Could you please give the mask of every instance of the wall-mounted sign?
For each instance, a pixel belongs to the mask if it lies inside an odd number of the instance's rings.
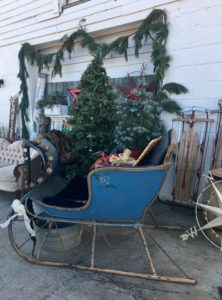
[[[11,97],[10,102],[10,108],[9,121],[9,125],[8,138],[10,141],[14,141],[15,140],[16,128],[16,117],[18,109],[18,95],[15,95],[17,96]]]

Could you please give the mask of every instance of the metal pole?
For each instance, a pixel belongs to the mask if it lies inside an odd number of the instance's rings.
[[[93,227],[93,235],[92,244],[91,259],[91,268],[94,268],[95,258],[95,251],[96,235],[96,231],[97,227],[95,224]]]
[[[148,261],[149,265],[150,264],[153,274],[153,275],[157,275],[156,272],[155,268],[153,264],[153,263],[148,247],[147,243],[145,239],[143,231],[141,225],[139,228],[139,232],[144,245]]]

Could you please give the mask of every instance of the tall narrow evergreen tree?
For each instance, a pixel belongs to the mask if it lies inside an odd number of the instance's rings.
[[[80,173],[84,175],[88,173],[90,165],[95,160],[95,156],[93,159],[93,153],[100,151],[108,154],[114,146],[114,130],[116,123],[115,94],[109,84],[109,79],[105,69],[103,66],[103,61],[98,50],[94,55],[93,59],[83,74],[80,82],[80,86],[82,91],[77,102],[72,107],[70,111],[71,118],[70,118],[69,122],[73,127],[71,134],[75,144],[76,149],[79,155],[79,163],[71,167],[74,169],[74,174]]]

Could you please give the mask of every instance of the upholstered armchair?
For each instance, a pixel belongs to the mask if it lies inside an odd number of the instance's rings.
[[[23,145],[23,140],[16,141],[12,143],[10,143],[7,139],[3,138],[0,138],[0,190],[10,192],[15,192],[21,189],[20,184],[19,177],[20,175],[18,171],[18,166],[21,166],[24,162],[23,150],[22,143]],[[31,159],[33,159],[38,156],[38,154],[34,149],[30,149],[30,153]]]

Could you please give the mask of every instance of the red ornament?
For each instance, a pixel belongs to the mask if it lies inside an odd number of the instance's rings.
[[[136,82],[136,83],[133,82],[132,77],[130,74],[135,73],[133,72],[127,75],[129,86],[127,87],[119,86],[114,83],[110,84],[113,85],[111,86],[120,90],[125,94],[126,94],[128,99],[131,100],[137,100],[135,101],[141,100],[139,96],[136,96],[134,92],[135,90],[140,91],[141,89],[140,82],[145,74],[145,70],[147,66],[147,65],[142,64],[142,65],[139,77]],[[151,91],[151,93],[154,89],[154,82],[151,82],[151,83],[145,86],[142,87],[146,89],[146,91]]]

